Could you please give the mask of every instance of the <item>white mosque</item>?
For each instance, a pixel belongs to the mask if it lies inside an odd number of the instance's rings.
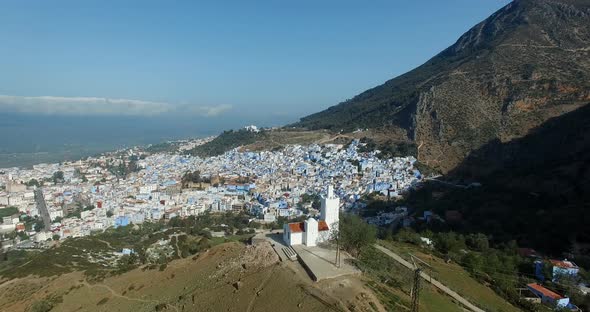
[[[302,222],[289,223],[284,225],[283,239],[288,246],[303,244],[307,246],[315,246],[319,243],[326,241],[330,238],[330,231],[338,226],[339,218],[339,198],[334,195],[333,187],[330,185],[326,196],[321,198],[321,208],[320,219],[318,222],[314,217]]]

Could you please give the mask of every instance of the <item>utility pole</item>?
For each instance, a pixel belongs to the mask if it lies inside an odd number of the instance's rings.
[[[339,221],[338,223],[338,227],[336,235],[337,248],[336,252],[336,256],[335,263],[338,269],[339,268],[340,268],[341,261],[340,246],[340,236]]]
[[[411,312],[419,312],[419,296],[420,290],[421,274],[421,270],[418,266],[416,262],[417,261],[430,269],[430,281],[432,284],[432,267],[427,263],[410,253],[409,254],[411,259],[414,267],[415,268],[414,275],[413,287],[411,293],[412,301]]]
[[[334,262],[338,268],[340,267],[340,239],[337,238],[336,241],[336,260]]]
[[[420,268],[416,268],[414,272],[414,277],[412,293],[412,301],[411,312],[419,312],[419,299],[420,285],[420,281],[421,277],[420,276],[421,270]]]

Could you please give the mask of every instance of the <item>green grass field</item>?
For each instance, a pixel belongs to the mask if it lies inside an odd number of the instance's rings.
[[[473,303],[481,307],[487,311],[496,312],[513,312],[520,311],[518,308],[512,305],[496,293],[490,288],[482,284],[470,276],[471,275],[460,266],[454,263],[447,264],[444,260],[429,254],[428,251],[413,245],[403,243],[387,241],[380,241],[379,243],[400,255],[408,260],[410,253],[427,263],[433,268],[432,273],[433,277]],[[426,269],[426,273],[430,275],[430,271]]]
[[[409,310],[411,305],[411,298],[410,293],[413,281],[412,278],[413,273],[408,269],[373,247],[365,249],[356,264],[365,273],[367,286],[373,290],[383,305],[390,311],[400,311]],[[430,284],[423,282],[421,286],[420,307],[420,311],[437,312],[458,312],[463,311],[460,306],[453,301],[450,297],[440,292]]]

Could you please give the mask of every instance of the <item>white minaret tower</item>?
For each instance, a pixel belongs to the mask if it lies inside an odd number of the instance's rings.
[[[320,218],[325,221],[328,225],[331,230],[338,222],[339,220],[339,198],[335,196],[333,190],[333,186],[329,184],[327,195],[321,199],[321,214]]]

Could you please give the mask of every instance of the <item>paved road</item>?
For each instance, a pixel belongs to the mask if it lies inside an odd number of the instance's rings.
[[[51,222],[50,216],[47,208],[43,193],[41,189],[42,188],[36,188],[34,194],[35,192],[35,197],[36,203],[44,223],[44,228],[45,232],[50,230]]]
[[[424,272],[421,272],[421,277],[427,281],[432,283],[432,285],[436,287],[450,296],[472,311],[477,312],[485,312],[483,309],[479,308],[471,303],[467,300],[438,281],[432,278]],[[373,245],[378,249],[409,269],[414,271],[415,267],[413,265],[395,253],[388,249],[377,244]]]

